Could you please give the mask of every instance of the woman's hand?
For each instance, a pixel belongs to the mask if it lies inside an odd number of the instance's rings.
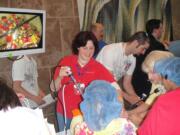
[[[71,70],[69,66],[63,66],[61,67],[60,68],[60,69],[58,77],[54,80],[51,81],[50,88],[52,92],[58,91],[60,89],[61,85],[61,81],[63,78],[64,77],[69,75],[69,72],[71,72]]]
[[[62,66],[60,69],[59,73],[59,77],[62,78],[65,76],[68,76],[70,74],[68,73],[72,71],[71,70],[69,66]]]

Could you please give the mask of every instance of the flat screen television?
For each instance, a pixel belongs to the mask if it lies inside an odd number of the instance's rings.
[[[22,9],[14,8],[0,8],[0,58],[7,57],[19,56],[24,55],[37,53],[41,53],[45,52],[45,37],[46,17],[46,12],[43,10]]]

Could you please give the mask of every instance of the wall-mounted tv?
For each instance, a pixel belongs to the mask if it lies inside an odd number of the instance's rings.
[[[0,8],[0,58],[4,57],[8,57],[24,55],[45,52],[45,37],[46,17],[46,12],[43,10],[20,9],[14,8]]]

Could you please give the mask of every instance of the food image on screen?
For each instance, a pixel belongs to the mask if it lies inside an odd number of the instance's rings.
[[[38,47],[39,43],[41,39],[42,31],[42,23],[40,17],[36,15],[22,14],[7,14],[3,13],[5,14],[0,14],[0,51],[7,50],[17,49],[34,48]]]

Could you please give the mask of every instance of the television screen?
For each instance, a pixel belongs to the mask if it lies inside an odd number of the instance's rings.
[[[20,9],[15,8],[0,8],[0,58],[5,57],[10,57],[24,55],[36,53],[40,53],[45,52],[45,24],[46,12],[43,10]]]

